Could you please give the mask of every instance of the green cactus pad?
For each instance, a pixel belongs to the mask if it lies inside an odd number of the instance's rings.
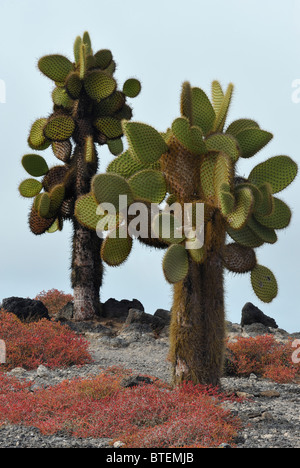
[[[120,138],[113,140],[109,140],[107,141],[107,145],[111,153],[115,156],[116,156],[120,155],[123,151],[124,147],[123,146],[123,142],[121,138]]]
[[[128,183],[124,178],[116,174],[111,174],[105,173],[96,175],[92,180],[92,192],[95,197],[96,201],[100,204],[105,203],[109,203],[113,205],[118,212],[119,204],[119,196],[123,195],[127,197],[127,207],[134,202],[134,198],[132,192]]]
[[[79,98],[82,88],[82,82],[78,73],[76,72],[71,72],[68,76],[65,83],[65,86],[67,94],[69,95],[71,99],[75,100]]]
[[[72,62],[65,57],[61,55],[48,55],[41,58],[38,63],[38,66],[41,72],[49,78],[56,82],[64,82],[69,73],[73,70],[73,66]]]
[[[116,87],[116,81],[110,76],[104,72],[100,70],[94,70],[89,73],[84,80],[84,87],[89,97],[97,102],[99,102],[103,99],[108,97],[115,91]]]
[[[61,230],[61,225],[58,219],[57,218],[54,222],[47,231],[47,232],[51,234],[52,233],[54,233],[58,231],[59,230]]]
[[[222,132],[226,121],[229,109],[231,102],[233,91],[234,88],[232,84],[230,84],[227,89],[218,112],[216,112],[216,118],[215,120],[213,129],[217,132]]]
[[[239,148],[237,142],[233,137],[229,135],[219,134],[213,134],[204,141],[209,151],[223,152],[228,155],[231,159],[234,164],[239,158],[240,153]]]
[[[97,215],[98,204],[92,194],[88,194],[78,198],[75,205],[75,216],[81,224],[89,229],[96,231],[97,225],[101,219],[101,215]]]
[[[205,135],[209,133],[212,129],[216,117],[215,112],[211,103],[205,92],[199,88],[194,87],[191,91],[192,105],[192,125],[195,125],[201,128],[201,129]]]
[[[44,134],[49,140],[56,141],[63,141],[69,139],[72,135],[75,129],[75,123],[71,116],[59,115],[50,118],[44,129]]]
[[[259,187],[259,190],[261,194],[261,203],[259,204],[256,203],[254,212],[259,215],[266,216],[267,216],[271,215],[274,209],[274,198],[272,195],[272,188],[270,184],[266,182]]]
[[[156,215],[153,220],[152,225],[153,236],[160,239],[169,244],[178,244],[182,243],[185,239],[181,220],[179,219],[171,213],[164,212]]]
[[[88,163],[92,163],[96,161],[96,150],[94,142],[93,136],[90,136],[86,137],[84,150],[85,160]]]
[[[249,181],[258,186],[266,182],[267,182],[271,185],[273,194],[280,192],[292,183],[296,176],[297,176],[298,168],[297,164],[288,156],[277,156],[271,158],[255,167],[252,171],[249,176]]]
[[[256,219],[261,224],[271,229],[283,229],[287,227],[290,223],[292,214],[290,208],[281,200],[273,196],[274,204],[274,208],[273,213],[268,216],[262,216],[255,214]]]
[[[57,212],[63,202],[65,195],[65,187],[63,184],[59,184],[52,188],[49,194],[50,200],[50,207],[49,211],[50,215],[54,216]]]
[[[274,229],[269,228],[264,226],[258,222],[256,218],[253,216],[251,216],[247,223],[249,228],[260,238],[266,243],[268,243],[272,244],[276,243],[278,239]]]
[[[230,192],[230,187],[225,185],[223,185],[219,194],[219,207],[223,216],[226,217],[231,214],[234,210],[235,206],[235,200],[234,196]]]
[[[123,86],[123,92],[126,96],[130,98],[134,98],[138,96],[140,94],[141,90],[141,84],[139,80],[131,78],[126,81]]]
[[[189,268],[189,264],[188,255],[186,250],[184,246],[180,245],[172,245],[166,252],[163,261],[163,271],[166,279],[171,285],[184,280],[188,273]]]
[[[265,131],[258,128],[250,128],[252,129],[247,129],[237,134],[236,138],[239,144],[241,152],[241,157],[245,158],[249,158],[253,156],[261,150],[270,142],[273,136],[270,132]]]
[[[42,196],[39,199],[38,212],[41,217],[46,218],[47,218],[50,210],[50,203],[51,201],[48,193],[46,192],[40,195]]]
[[[113,139],[121,137],[123,133],[121,122],[117,119],[110,117],[102,117],[104,118],[99,118],[94,121],[93,124],[97,130],[104,134],[108,139]]]
[[[250,119],[239,119],[230,124],[226,131],[226,134],[229,134],[235,137],[241,132],[248,129],[257,128],[259,129],[259,125],[254,121]]]
[[[188,252],[192,260],[197,263],[200,264],[204,263],[207,257],[207,253],[206,248],[204,245],[202,248],[198,249],[189,249]],[[191,240],[188,241],[191,242]]]
[[[77,36],[74,43],[73,49],[74,53],[74,57],[76,65],[78,65],[80,60],[80,50],[82,43],[82,38],[79,36]]]
[[[230,192],[230,188],[232,184],[233,174],[233,169],[230,157],[229,158],[226,154],[220,153],[217,158],[217,160],[214,169],[214,174],[213,178],[214,188],[216,194],[219,199],[220,193],[224,191],[226,192]],[[224,188],[224,183],[225,185],[225,191]]]
[[[58,106],[62,107],[66,109],[70,109],[73,105],[73,101],[66,92],[65,88],[57,87],[53,90],[52,94],[52,98],[53,102],[56,106]]]
[[[251,281],[253,289],[258,298],[262,301],[266,303],[270,303],[277,296],[278,292],[278,287],[276,279],[273,273],[267,268],[258,264],[252,271],[251,276]]]
[[[27,154],[23,156],[22,160],[22,164],[24,168],[31,176],[35,177],[39,177],[45,175],[49,170],[48,166],[44,158],[36,154]]]
[[[227,221],[229,225],[232,229],[238,230],[243,228],[246,224],[252,213],[254,204],[254,199],[251,191],[249,188],[245,188],[238,191],[236,195],[236,206],[234,211],[227,217]]]
[[[87,54],[92,54],[92,46],[90,36],[88,32],[86,30],[83,35],[82,42],[85,44],[86,48]]]
[[[124,94],[119,91],[117,91],[105,99],[101,100],[99,103],[95,103],[94,106],[94,111],[95,117],[103,117],[112,116],[116,113],[122,109],[125,104],[125,98]]]
[[[250,189],[254,198],[254,211],[261,206],[261,205],[263,201],[263,195],[257,186],[248,182],[244,182],[237,185],[236,184],[235,190],[237,191],[246,187]]]
[[[223,248],[220,254],[224,265],[229,271],[236,273],[245,273],[249,272],[253,270],[257,264],[256,256],[255,252],[252,248],[246,247],[236,243],[232,243],[223,247]]]
[[[125,104],[120,111],[119,111],[113,116],[116,118],[120,120],[127,120],[127,121],[131,119],[133,114],[132,111],[131,107],[126,104]]]
[[[104,49],[99,51],[94,55],[95,61],[95,66],[103,70],[107,69],[107,67],[111,64],[113,57],[111,51],[106,49]]]
[[[149,165],[158,161],[162,154],[168,151],[168,147],[163,138],[153,127],[142,123],[124,121],[122,124],[123,130],[128,140],[130,151],[133,157],[134,157],[143,164]]]
[[[245,227],[239,230],[235,230],[229,227],[227,227],[227,232],[232,239],[237,243],[241,245],[246,247],[257,248],[263,245],[265,243],[246,225]]]
[[[111,237],[113,233],[109,234],[104,241],[101,247],[101,256],[102,260],[110,266],[118,266],[124,263],[127,259],[132,249],[132,245],[133,243],[132,238],[128,236],[127,232],[127,228],[123,227],[115,229],[114,233],[116,237],[114,238]]]
[[[46,118],[43,118],[36,120],[33,124],[31,128],[28,140],[29,145],[32,149],[39,150],[43,150],[49,147],[51,143],[50,141],[45,138],[44,133],[44,128],[47,123],[47,119]]]
[[[68,162],[70,159],[72,152],[72,145],[70,141],[66,140],[62,142],[53,142],[52,145],[52,150],[55,156],[60,160],[64,162]]]
[[[107,168],[105,172],[118,174],[126,179],[127,179],[137,172],[144,169],[146,167],[138,161],[132,157],[131,153],[127,150],[119,156],[112,161]]]
[[[26,198],[32,198],[39,194],[42,189],[42,183],[35,179],[26,179],[21,183],[19,187],[19,191],[22,196]]]
[[[200,168],[200,180],[201,190],[203,193],[204,198],[208,200],[212,200],[215,196],[214,183],[213,184],[215,167],[217,160],[217,153],[213,154],[209,154],[207,158],[205,158]]]
[[[80,54],[79,63],[79,76],[81,80],[84,80],[85,77],[87,72],[87,57],[86,48],[85,44],[82,43],[79,50],[79,56]]]
[[[194,154],[207,154],[207,148],[204,142],[202,130],[198,127],[194,126],[191,127],[188,119],[184,117],[180,117],[175,120],[172,125],[172,131],[177,140],[189,151]]]
[[[166,195],[167,188],[166,183],[164,176],[160,171],[156,171],[152,169],[146,169],[132,176],[128,181],[128,183],[132,191],[133,195],[136,200],[146,201],[152,203],[160,204],[164,199]]]
[[[220,84],[218,81],[213,81],[212,84],[212,101],[215,113],[219,113],[220,110],[224,99],[224,93]]]

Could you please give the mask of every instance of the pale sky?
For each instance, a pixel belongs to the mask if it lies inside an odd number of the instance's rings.
[[[115,75],[120,87],[127,78],[136,77],[142,82],[141,95],[132,101],[134,120],[150,124],[160,131],[165,131],[179,114],[179,99],[182,82],[189,80],[193,86],[202,87],[210,96],[210,83],[217,78],[225,88],[230,81],[235,85],[234,99],[228,122],[241,118],[253,118],[264,129],[275,134],[272,142],[254,158],[239,162],[240,175],[247,176],[253,166],[273,155],[288,155],[300,164],[300,103],[292,102],[293,82],[300,78],[300,0],[184,0],[152,0],[148,2],[141,0],[84,0],[0,0],[0,121],[1,125],[0,154],[2,166],[0,182],[1,232],[0,255],[0,300],[10,296],[33,297],[42,290],[57,289],[70,293],[71,225],[65,225],[63,232],[36,237],[29,230],[27,222],[30,202],[20,197],[17,189],[20,182],[28,176],[21,165],[21,157],[30,151],[27,145],[28,131],[35,120],[52,112],[51,97],[52,83],[37,70],[37,61],[41,56],[53,53],[63,54],[73,59],[72,52],[74,39],[86,30],[90,33],[94,50],[106,48],[111,49],[118,67]],[[274,272],[279,284],[279,295],[271,304],[265,305],[253,294],[249,276],[226,275],[226,308],[228,321],[240,322],[241,310],[245,302],[252,302],[275,319],[280,327],[292,332],[300,331],[300,317],[298,300],[299,280],[299,245],[300,211],[296,203],[300,196],[299,176],[292,186],[279,195],[292,209],[294,214],[290,228],[278,232],[279,242],[257,249],[259,263],[268,267]],[[122,267],[114,269],[107,267],[101,297],[103,302],[109,298],[128,299],[137,298],[144,304],[146,312],[153,313],[159,308],[171,309],[172,290],[163,277],[161,265],[162,254],[137,244],[129,260]],[[103,146],[99,151],[102,172],[113,158]],[[41,153],[52,166],[57,161],[49,151]]]

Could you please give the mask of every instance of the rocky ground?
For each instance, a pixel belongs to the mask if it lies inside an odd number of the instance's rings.
[[[130,322],[107,320],[101,323],[94,323],[79,325],[68,323],[79,333],[83,334],[90,342],[90,351],[94,359],[94,363],[79,368],[75,366],[67,369],[49,370],[42,366],[35,371],[26,372],[22,369],[15,369],[10,373],[21,379],[26,379],[32,381],[32,390],[39,387],[53,385],[64,379],[69,379],[79,376],[87,377],[101,372],[100,368],[106,368],[112,366],[123,366],[141,375],[145,374],[155,376],[165,381],[170,381],[170,366],[167,359],[168,349],[168,327],[161,328],[159,337],[148,322],[145,314],[142,321],[142,312],[134,311]],[[261,379],[252,374],[249,378],[223,377],[222,382],[223,389],[247,398],[242,403],[226,403],[234,413],[240,417],[244,426],[236,441],[238,448],[300,448],[300,385],[296,383],[284,385]],[[37,429],[20,426],[7,425],[0,428],[0,448],[109,448],[110,439],[74,439],[63,433],[52,436],[42,436]],[[290,336],[283,330],[272,329],[260,324],[245,326],[242,333],[240,325],[228,323],[228,334],[231,339],[238,335],[249,336],[274,332],[277,340],[284,341]],[[295,334],[294,338],[300,338],[300,334]]]

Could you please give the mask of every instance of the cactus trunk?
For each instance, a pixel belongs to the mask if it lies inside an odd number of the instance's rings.
[[[72,277],[74,300],[74,319],[80,321],[92,319],[101,314],[100,305],[100,299],[99,292],[102,281],[102,264],[99,252],[102,240],[98,238],[96,233],[84,227],[74,220],[73,254],[72,269]]]
[[[98,237],[96,232],[80,224],[75,218],[73,222],[74,233],[73,240],[72,269],[72,285],[74,292],[74,319],[78,321],[89,320],[101,315],[101,311],[99,291],[102,284],[103,269],[100,251],[102,240]],[[77,144],[74,156],[76,167],[76,178],[75,183],[76,199],[89,192],[92,177],[97,173],[97,156],[95,152],[95,160],[87,163],[85,155],[85,143],[92,131],[89,121],[83,118],[82,120],[78,120],[78,125],[76,139]]]
[[[213,254],[202,264],[198,264],[190,259],[188,275],[182,282],[175,284],[170,339],[170,356],[173,368],[174,385],[189,380],[196,384],[219,386],[223,367],[225,328],[224,295],[223,268],[219,255]]]

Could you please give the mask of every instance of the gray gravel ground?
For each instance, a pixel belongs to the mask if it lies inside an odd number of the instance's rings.
[[[227,391],[241,392],[241,396],[248,397],[241,403],[225,403],[233,412],[241,418],[244,426],[236,442],[238,448],[300,448],[300,386],[296,384],[283,385],[260,379],[253,375],[249,378],[222,378],[223,389]],[[50,371],[42,367],[35,371],[27,372],[21,369],[16,369],[10,374],[32,381],[32,388],[53,385],[63,380],[81,376],[97,375],[101,371],[98,367],[122,366],[133,370],[139,374],[153,375],[165,381],[170,381],[170,366],[167,360],[168,348],[168,341],[167,336],[156,340],[150,333],[122,333],[116,337],[103,336],[98,333],[87,333],[86,337],[90,342],[90,350],[94,359],[94,363],[80,368],[74,366],[70,368]],[[25,427],[18,425],[5,425],[0,428],[0,448],[94,448],[111,447],[109,439],[75,439],[66,434],[62,433],[51,436],[42,436],[37,429]]]

